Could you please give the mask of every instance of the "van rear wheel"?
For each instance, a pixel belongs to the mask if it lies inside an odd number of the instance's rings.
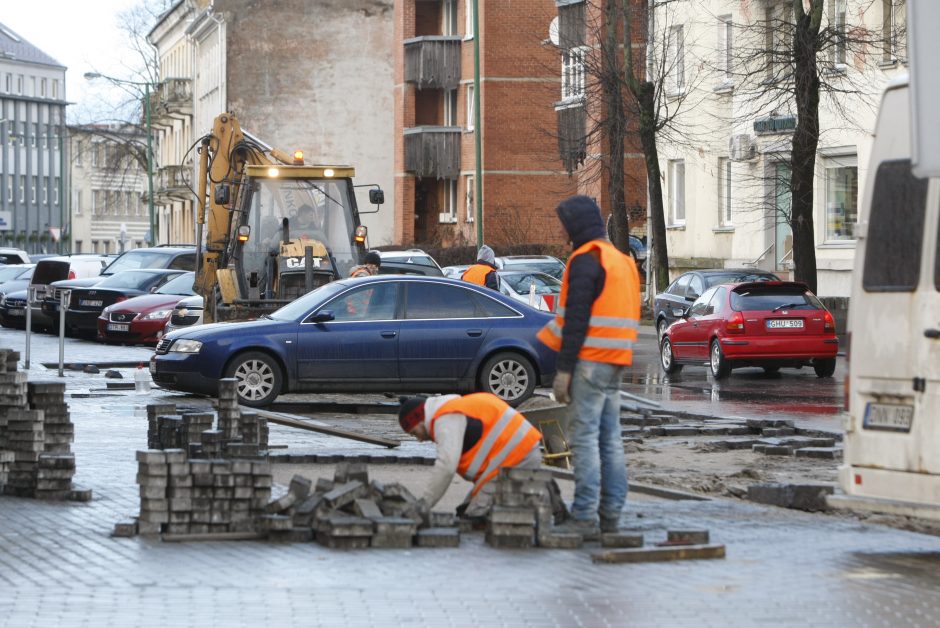
[[[815,359],[813,362],[813,368],[818,378],[825,378],[831,377],[834,373],[836,365],[836,358],[829,358],[827,359]]]

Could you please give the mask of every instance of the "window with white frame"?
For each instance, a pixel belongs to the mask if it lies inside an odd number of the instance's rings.
[[[457,11],[456,0],[444,0],[442,10],[442,34],[446,36],[452,36],[457,34]]]
[[[475,89],[473,84],[467,84],[466,89],[466,129],[471,132],[475,127]]]
[[[474,221],[475,215],[474,194],[475,196],[475,179],[473,175],[469,175],[465,177],[465,192],[466,214],[466,222],[471,223]]]
[[[667,59],[668,67],[668,71],[667,75],[668,81],[667,85],[671,94],[680,94],[684,92],[685,84],[685,71],[684,28],[681,24],[670,28]]]
[[[465,38],[469,39],[474,37],[474,16],[473,14],[474,0],[465,0]]]
[[[719,225],[723,227],[731,227],[733,224],[732,197],[732,175],[731,170],[732,162],[728,157],[723,157],[718,159],[719,178],[718,176],[719,190],[719,204],[720,210]]]
[[[82,215],[83,211],[83,190],[77,190],[75,198],[75,207],[74,207],[76,215]]]
[[[832,28],[835,34],[835,44],[832,48],[833,62],[836,66],[844,66],[846,62],[846,38],[847,34],[846,23],[846,0],[832,0],[830,4],[830,19]]]
[[[792,6],[788,3],[776,2],[765,7],[765,45],[767,76],[767,81],[777,81],[785,78],[784,73],[788,72],[789,66],[789,51],[792,45]]]
[[[853,155],[845,156],[829,157],[824,161],[826,228],[826,241],[832,241],[854,240],[858,217],[858,178],[857,157]]]
[[[562,86],[561,101],[572,101],[584,99],[585,94],[585,78],[586,74],[585,67],[586,56],[589,49],[585,47],[574,47],[562,52]]]
[[[669,179],[669,210],[670,224],[676,226],[680,226],[685,224],[685,164],[684,160],[669,160],[667,172]]]
[[[445,198],[444,207],[445,211],[440,216],[440,222],[449,224],[457,221],[457,179],[449,179],[444,181],[444,190]]]
[[[727,85],[733,82],[732,70],[733,66],[732,56],[733,54],[733,24],[731,15],[718,16],[718,40],[716,65],[721,83]]]
[[[899,61],[906,61],[907,52],[906,47],[906,0],[882,0],[883,12],[882,35],[883,63],[895,63]]]
[[[457,90],[454,89],[444,91],[444,126],[457,126]]]

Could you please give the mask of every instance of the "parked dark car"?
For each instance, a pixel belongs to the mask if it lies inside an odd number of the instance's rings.
[[[383,251],[379,252],[382,262],[379,270],[379,274],[402,274],[432,276],[444,276],[441,267],[429,254],[420,249],[410,249],[407,250]]]
[[[95,285],[87,288],[72,288],[68,309],[65,314],[65,325],[70,334],[81,336],[96,336],[98,328],[97,321],[104,308],[140,295],[151,293],[179,275],[184,274],[184,270],[150,269],[122,271],[104,279]]]
[[[783,367],[813,366],[817,377],[831,377],[835,369],[838,346],[833,317],[806,285],[797,282],[762,281],[715,286],[705,291],[692,305],[686,314],[666,329],[660,344],[661,366],[667,374],[678,372],[686,364],[702,365],[707,362],[712,376],[718,379],[728,376],[733,368],[752,366],[762,367],[766,372],[775,372]]]
[[[36,265],[37,264],[31,263],[29,264],[23,264],[11,265],[0,268],[0,299],[10,293],[27,289]]]
[[[692,303],[697,299],[709,288],[720,284],[760,281],[780,281],[779,277],[770,272],[756,269],[710,269],[690,271],[682,274],[671,283],[665,291],[656,295],[654,299],[653,312],[658,338],[662,338],[665,329],[680,317],[677,312],[687,311]]]
[[[26,325],[27,289],[22,289],[6,294],[0,301],[0,326],[7,328],[24,329]]]
[[[164,334],[164,329],[176,305],[185,297],[194,295],[193,286],[196,273],[188,272],[177,276],[152,293],[140,295],[105,307],[98,319],[98,339],[106,342],[156,344]]]
[[[534,336],[553,317],[491,290],[457,280],[403,275],[341,280],[321,287],[260,320],[197,326],[172,332],[159,342],[150,366],[154,381],[165,388],[211,395],[217,394],[219,378],[236,377],[239,403],[252,406],[268,405],[280,394],[290,392],[434,392],[463,393],[480,390],[491,392],[516,405],[530,396],[537,384],[546,385],[554,375],[554,353]]]
[[[127,251],[113,259],[96,277],[73,278],[52,282],[51,288],[43,300],[41,306],[42,313],[51,321],[54,329],[58,329],[60,290],[94,286],[105,278],[126,270],[141,269],[169,269],[185,271],[195,271],[196,251],[195,246],[177,245],[140,248]]]

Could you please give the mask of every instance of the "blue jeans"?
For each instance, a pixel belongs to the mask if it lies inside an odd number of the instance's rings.
[[[573,519],[597,521],[598,515],[605,520],[619,520],[628,490],[626,465],[620,423],[620,387],[625,367],[604,363],[579,360],[573,372],[570,392],[571,402],[567,410],[570,449],[573,455],[575,486],[574,498],[571,513]]]

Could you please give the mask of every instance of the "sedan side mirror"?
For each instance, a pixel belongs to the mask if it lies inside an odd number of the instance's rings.
[[[334,312],[331,310],[321,310],[315,314],[312,318],[312,322],[317,323],[321,323],[335,320]]]

